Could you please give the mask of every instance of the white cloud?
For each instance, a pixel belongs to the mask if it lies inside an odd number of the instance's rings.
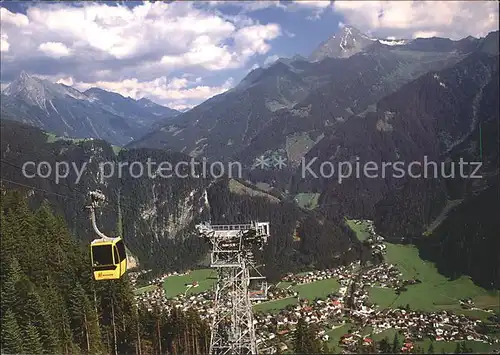
[[[0,52],[8,52],[10,47],[10,45],[8,41],[8,35],[4,33],[3,32],[0,36]]]
[[[326,8],[330,6],[332,2],[328,1],[318,1],[300,0],[296,0],[292,2],[296,5],[303,6],[311,8]]]
[[[63,84],[68,86],[72,86],[74,83],[73,78],[71,77],[67,77],[65,78],[61,78],[56,81],[56,83]]]
[[[216,1],[209,1],[208,4],[213,7],[227,6],[240,8],[242,13],[249,13],[268,8],[279,8],[286,11],[312,10],[315,12],[321,12],[331,5],[331,1],[327,0],[318,1],[306,0],[289,0],[285,1]]]
[[[319,19],[326,9],[332,5],[330,1],[321,1],[299,0],[294,0],[291,4],[290,8],[295,9],[299,9],[299,10],[303,9],[312,10],[312,14],[306,17],[306,18],[310,20],[314,20]]]
[[[478,37],[484,36],[491,31],[498,30],[498,3],[493,1],[335,1],[333,5],[334,11],[343,15],[346,22],[368,33],[372,32],[377,34],[399,38],[415,38],[419,36],[427,36],[431,34],[454,39],[459,39],[472,35]]]
[[[57,42],[46,42],[39,45],[38,50],[42,52],[49,57],[58,58],[69,56],[72,54],[70,49],[65,45],[63,43]]]
[[[192,104],[188,104],[181,102],[179,102],[175,104],[170,106],[170,108],[183,112],[181,111],[184,111],[192,108],[196,105]]]
[[[191,107],[196,103],[200,102],[229,90],[233,85],[233,79],[229,78],[221,86],[215,86],[197,85],[197,79],[191,82],[184,78],[178,78],[176,77],[169,80],[165,76],[149,81],[141,81],[135,78],[117,81],[79,82],[74,83],[75,87],[82,91],[92,87],[99,87],[105,90],[119,93],[126,97],[130,97],[134,99],[139,99],[143,97],[147,97],[159,103],[174,107],[177,105],[182,105],[187,107]],[[72,82],[74,78],[65,78],[58,81],[64,80],[68,82]]]
[[[254,63],[248,71],[249,72],[250,72],[260,67],[259,66],[257,63]]]
[[[287,5],[278,1],[246,1],[208,1],[209,5],[214,7],[221,6],[237,7],[241,9],[242,12],[247,13],[253,12],[268,8],[273,8],[271,7],[286,9]]]
[[[5,25],[12,25],[16,27],[23,27],[28,25],[29,23],[28,17],[23,14],[21,14],[13,13],[2,7],[1,9],[0,7],[0,17],[2,26]]]
[[[277,0],[273,1],[240,1],[210,1],[206,2],[211,7],[215,8],[226,7],[239,8],[240,12],[235,18],[244,14],[253,13],[257,11],[269,8],[278,8],[284,11],[293,12],[301,11],[307,13],[306,18],[312,20],[319,19],[326,10],[331,7],[332,1],[326,0],[315,1],[309,0],[291,0],[281,1]],[[248,17],[243,16],[242,19],[248,19]]]
[[[5,8],[0,8],[2,33],[1,41],[2,79],[11,81],[23,69],[37,76],[79,87],[96,86],[131,96],[146,95],[168,105],[192,105],[231,87],[228,83],[211,86],[205,77],[230,69],[245,68],[249,60],[256,55],[265,55],[271,48],[271,42],[282,34],[280,25],[272,23],[261,24],[245,14],[230,15],[223,13],[216,7],[200,7],[196,2],[158,2],[137,4],[133,7],[120,5],[114,6],[104,3],[84,3],[77,6],[62,2],[46,4],[30,3],[25,14],[14,13]],[[245,5],[253,9],[274,5],[262,3],[258,5],[249,2]],[[182,77],[185,72],[194,73],[194,78]]]
[[[438,35],[439,34],[435,31],[416,31],[418,32],[414,32],[413,35],[414,38],[428,38],[437,37]]]
[[[281,35],[281,30],[279,25],[275,24],[269,24],[267,25],[258,25],[244,28],[238,31],[234,37],[235,45],[239,52],[239,57],[246,62],[248,58],[249,58],[255,54],[264,54],[268,52],[271,47],[268,42],[268,41]]]
[[[186,1],[142,3],[131,6],[114,6],[104,3],[85,3],[75,6],[64,2],[52,3],[30,2],[26,14],[12,12],[0,7],[2,80],[9,81],[23,69],[35,75],[79,87],[97,86],[133,97],[146,96],[163,104],[189,107],[230,87],[221,77],[242,74],[256,56],[268,57],[275,40],[283,35],[294,37],[294,33],[284,30],[276,23],[260,23],[251,15],[265,8],[295,11],[315,19],[331,9],[343,15],[343,21],[368,32],[372,31],[381,36],[408,37],[437,35],[455,38],[465,37],[470,34],[480,36],[498,28],[498,9],[495,2],[453,2],[319,1],[299,1],[284,2],[274,1],[192,2]],[[233,69],[242,69],[240,74],[233,74]],[[231,11],[221,11],[229,7]],[[291,28],[294,32],[301,29]]]
[[[161,58],[161,63],[167,67],[190,66],[201,66],[210,70],[219,70],[240,67],[256,54],[265,54],[272,48],[268,42],[276,38],[282,34],[279,25],[275,24],[260,25],[260,24],[241,28],[234,33],[234,47],[232,48],[226,45],[216,45],[212,42],[210,37],[204,35],[197,38],[192,43],[192,47],[185,53],[180,56],[166,55]]]
[[[197,8],[190,2],[177,2],[171,3],[156,2],[140,4],[132,8],[124,6],[111,6],[101,3],[94,3],[76,7],[67,4],[33,5],[27,10],[27,15],[15,14],[2,7],[2,28],[8,35],[20,40],[11,46],[14,53],[25,58],[35,57],[38,48],[40,54],[60,58],[73,54],[84,60],[103,62],[116,61],[114,65],[134,60],[150,66],[164,64],[165,70],[180,69],[191,66],[199,66],[211,70],[218,70],[243,67],[248,59],[255,54],[261,54],[270,48],[269,42],[281,35],[280,27],[276,24],[261,25],[252,21],[241,22],[241,18],[223,15],[217,11],[210,11]],[[257,43],[249,49],[246,44],[253,42]]]

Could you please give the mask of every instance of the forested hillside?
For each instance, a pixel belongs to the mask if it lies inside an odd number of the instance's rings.
[[[267,194],[253,196],[229,189],[229,180],[223,178],[212,181],[207,178],[153,178],[146,175],[136,178],[125,168],[121,176],[117,173],[101,181],[99,162],[142,162],[145,167],[148,158],[158,163],[165,161],[174,164],[179,161],[190,161],[184,154],[150,149],[135,149],[116,151],[106,142],[95,140],[76,141],[48,139],[48,135],[38,129],[7,120],[1,120],[2,173],[3,185],[9,188],[21,188],[31,191],[29,201],[36,208],[44,199],[48,199],[55,210],[64,217],[73,235],[78,239],[87,243],[94,238],[85,207],[87,193],[92,190],[100,189],[108,199],[96,217],[101,228],[108,235],[123,235],[126,244],[143,268],[152,269],[158,274],[171,269],[179,271],[198,265],[205,257],[209,247],[197,234],[194,227],[196,223],[212,219],[212,223],[225,223],[248,222],[255,219],[271,222],[271,237],[263,258],[270,276],[274,278],[287,272],[310,267],[329,267],[351,260],[359,255],[358,242],[341,217],[332,216],[329,221],[321,214],[303,210],[291,202],[286,202]],[[23,176],[21,167],[26,161],[49,162],[53,168],[57,162],[74,162],[79,169],[86,162],[86,169],[79,180],[73,168],[66,178],[56,183],[53,174],[47,178],[27,178]],[[293,237],[296,231],[301,234],[301,242],[294,242]],[[32,167],[26,170],[31,174],[35,172]]]
[[[308,179],[303,179],[298,172],[292,181],[292,189],[295,193],[320,192],[319,205],[331,216],[339,215],[354,218],[374,219],[377,232],[392,241],[413,243],[424,234],[430,234],[447,216],[450,208],[457,204],[466,202],[486,189],[490,188],[498,178],[498,55],[477,52],[472,54],[456,65],[440,71],[428,73],[378,102],[376,110],[363,116],[353,116],[327,135],[306,154],[306,161],[317,159],[310,169],[319,174],[321,162],[351,162],[352,173],[339,184],[337,171],[332,178],[314,178],[308,173]],[[494,232],[488,230],[489,223],[477,224],[473,215],[460,213],[463,226],[459,243],[469,252],[460,253],[463,262],[459,270],[464,274],[473,276],[474,281],[486,287],[496,284],[495,272],[482,272],[485,267],[492,271],[494,260],[485,257],[481,266],[476,262],[478,255],[470,250],[489,250],[493,242],[489,236]],[[457,232],[453,229],[440,229],[438,240],[443,242],[438,249],[440,253],[426,253],[432,260],[450,271],[459,260],[448,260],[452,242],[446,236]],[[398,177],[393,175],[394,170],[388,169],[384,177],[381,167],[387,162],[394,164],[399,161],[408,166],[410,162],[420,162],[419,175],[413,177],[408,173]],[[368,162],[375,163],[378,168],[375,178],[361,171],[357,177],[354,167],[357,160],[361,167]],[[482,164],[476,175],[483,178],[472,178],[461,174],[473,175],[474,168],[472,164],[465,167],[462,174],[458,168],[461,161]],[[489,214],[488,208],[474,203],[484,216]],[[499,208],[491,200],[491,209],[498,212]],[[436,238],[424,238],[435,246]],[[442,228],[448,228],[453,223],[445,223]],[[425,159],[432,164],[425,167]]]
[[[1,190],[1,233],[2,237],[1,268],[2,353],[47,354],[158,354],[167,351],[173,354],[191,353],[207,353],[208,327],[194,312],[165,314],[154,309],[150,311],[136,307],[127,276],[118,281],[94,282],[92,277],[88,250],[74,240],[65,226],[64,220],[59,216],[55,216],[45,202],[37,211],[30,208],[25,197],[19,192]]]
[[[265,274],[270,280],[275,280],[285,272],[292,271],[296,272],[308,268],[322,269],[347,264],[359,258],[364,248],[356,239],[355,235],[347,226],[342,219],[328,219],[320,213],[306,211],[299,208],[291,202],[270,202],[268,197],[252,197],[235,193],[230,190],[226,181],[222,180],[213,184],[208,191],[208,197],[210,202],[212,223],[219,224],[243,223],[252,220],[261,220],[270,221],[270,237],[263,254],[259,256],[265,264]],[[293,235],[298,235],[299,240],[294,240]]]
[[[474,279],[476,283],[486,288],[500,288],[500,241],[499,237],[500,229],[500,222],[498,218],[499,208],[499,190],[498,182],[450,211],[447,217],[431,234],[416,241],[421,251],[421,256],[436,262],[440,272],[452,278],[457,278],[464,274],[469,275]]]

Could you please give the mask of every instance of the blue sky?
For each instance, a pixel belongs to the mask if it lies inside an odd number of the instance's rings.
[[[457,39],[471,35],[480,37],[498,28],[498,6],[493,2],[475,2],[349,1],[227,2],[221,1],[191,2],[184,1],[168,3],[98,3],[72,4],[68,2],[52,3],[1,3],[1,79],[3,88],[22,71],[55,82],[61,82],[81,90],[95,86],[135,98],[147,97],[161,104],[180,109],[189,108],[236,85],[254,67],[269,65],[279,57],[290,57],[297,54],[307,57],[319,44],[339,29],[339,23],[349,24],[368,34],[382,38],[388,37],[407,38],[439,36]]]

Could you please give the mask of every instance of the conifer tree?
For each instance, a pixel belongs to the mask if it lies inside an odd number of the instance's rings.
[[[93,308],[85,292],[79,283],[76,283],[70,295],[69,301],[69,305],[71,324],[75,340],[77,340],[79,347],[88,352],[94,352],[99,350],[100,336],[97,324],[97,319]]]
[[[139,355],[166,353],[174,354],[195,353],[207,353],[210,334],[208,324],[194,311],[183,312],[176,310],[170,315],[158,309],[152,313],[142,307],[136,311],[132,290],[127,276],[113,282],[94,282],[92,277],[88,249],[88,245],[80,246],[70,235],[63,219],[54,216],[48,205],[44,204],[35,213],[28,207],[27,200],[18,193],[1,191],[0,209],[2,241],[7,240],[9,253],[2,252],[0,278],[1,285],[2,339],[2,352],[17,353],[28,352],[32,353],[91,354],[135,353]],[[307,349],[320,349],[313,330],[306,331]],[[27,347],[23,350],[23,341]]]
[[[294,349],[296,353],[303,354],[321,353],[323,346],[322,341],[317,338],[317,331],[314,327],[307,324],[303,318],[299,318],[296,328],[294,336]]]
[[[399,353],[401,348],[401,344],[399,340],[399,339],[397,332],[394,336],[392,346],[392,353]]]
[[[16,289],[16,285],[20,278],[20,273],[21,273],[17,259],[13,258],[14,259],[10,259],[10,263],[6,262],[6,275],[2,283],[1,292],[1,308],[2,314],[8,310],[6,309],[10,309],[15,312],[21,308],[19,304],[20,303],[19,296]]]
[[[72,347],[72,331],[69,322],[69,318],[67,309],[64,298],[61,294],[57,292],[57,289],[51,278],[47,287],[44,291],[44,302],[47,306],[47,310],[52,320],[53,320],[55,336],[57,340],[55,353],[60,353],[67,354]]]
[[[25,329],[23,342],[23,346],[25,353],[30,354],[42,354],[44,348],[41,341],[39,333],[38,328],[32,324],[28,324]]]
[[[25,302],[23,312],[23,318],[30,322],[25,327],[32,326],[36,328],[39,340],[46,353],[54,353],[56,347],[57,339],[56,341],[55,330],[53,324],[42,300],[36,289],[31,289],[25,296],[26,301]]]
[[[387,354],[391,353],[391,344],[390,346],[388,337],[386,337],[380,341],[379,344],[379,349],[383,354]]]
[[[23,346],[22,333],[15,317],[13,313],[9,308],[3,314],[2,320],[1,333],[1,345],[2,352],[8,353],[17,354],[23,353]]]
[[[9,264],[8,262],[12,257],[15,253],[14,246],[15,248],[15,243],[12,237],[12,233],[10,229],[10,225],[7,221],[4,213],[0,213],[0,233],[2,242],[2,246],[0,249],[0,282],[2,285],[6,278]],[[3,211],[4,201],[3,195],[0,202]]]
[[[35,231],[33,227],[33,216],[29,209],[26,199],[22,199],[14,202],[14,205],[10,212],[11,212],[7,217],[10,221],[13,235],[15,239],[16,250],[13,256],[17,258],[21,269],[24,273],[29,274],[34,271],[33,262],[39,258],[36,252],[36,240],[34,239]]]
[[[36,256],[32,261],[34,269],[30,277],[34,284],[46,286],[49,276],[62,270],[55,268],[54,262],[58,256],[53,254],[53,248],[58,244],[52,243],[54,229],[53,225],[54,217],[50,209],[46,203],[43,203],[41,207],[35,212],[33,219],[33,225],[35,237],[31,240],[36,244],[33,246],[36,250]]]
[[[298,320],[294,333],[293,342],[293,346],[296,353],[302,353],[304,348],[305,348],[306,342],[305,338],[306,336],[304,319],[302,317]]]

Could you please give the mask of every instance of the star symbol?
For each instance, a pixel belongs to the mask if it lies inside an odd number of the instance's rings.
[[[268,168],[270,166],[269,159],[270,158],[266,158],[263,156],[256,158],[256,162],[255,166],[258,167],[259,167],[262,169]]]
[[[279,158],[274,158],[274,167],[277,167],[278,169],[282,169],[288,165],[286,163],[287,159],[282,157],[282,156],[277,157]]]

